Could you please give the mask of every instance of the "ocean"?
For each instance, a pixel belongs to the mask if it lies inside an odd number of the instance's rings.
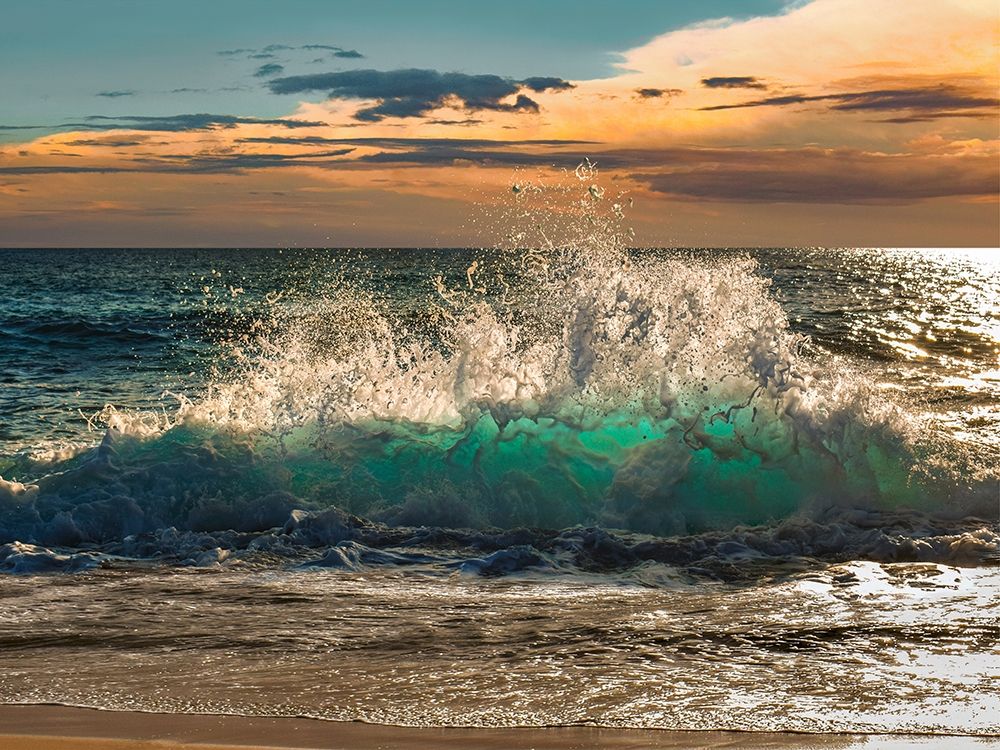
[[[0,701],[162,712],[297,716],[418,726],[595,726],[757,731],[1000,734],[1000,251],[904,249],[635,249],[616,205],[600,213],[595,189],[553,215],[516,203],[492,247],[472,249],[0,249],[5,284],[0,306]]]

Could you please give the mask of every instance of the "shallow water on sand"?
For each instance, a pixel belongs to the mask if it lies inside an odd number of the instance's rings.
[[[486,579],[426,570],[234,570],[120,569],[66,577],[4,577],[0,581],[5,616],[0,624],[0,702],[56,702],[124,710],[305,716],[418,726],[534,726],[580,724],[650,728],[996,734],[1000,712],[1000,578],[996,569],[856,562],[822,566],[771,565],[754,581],[737,585],[693,580],[663,566],[647,565],[620,575],[533,575]]]

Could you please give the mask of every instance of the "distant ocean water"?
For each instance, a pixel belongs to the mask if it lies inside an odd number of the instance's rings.
[[[998,733],[1000,656],[1000,251],[870,249],[636,250],[588,207],[556,244],[530,220],[501,247],[484,250],[0,250],[0,263],[11,278],[0,304],[0,565],[0,593],[9,615],[0,621],[0,700],[150,710],[303,715],[417,725],[601,725],[699,729]]]

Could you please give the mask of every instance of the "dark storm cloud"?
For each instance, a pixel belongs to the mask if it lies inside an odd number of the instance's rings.
[[[910,112],[909,117],[889,119],[890,122],[910,122],[952,116],[956,116],[956,111],[989,109],[994,110],[1000,102],[996,97],[979,95],[952,85],[942,84],[934,86],[883,89],[822,95],[789,95],[769,97],[733,104],[716,105],[702,108],[707,111],[761,107],[777,107],[818,102],[828,103],[830,110],[852,112]],[[983,117],[993,112],[982,112]]]
[[[111,90],[109,91],[102,91],[97,93],[95,96],[107,98],[118,98],[135,96],[136,92],[132,90]]]
[[[538,104],[522,92],[526,89],[533,92],[562,91],[573,88],[572,84],[560,78],[548,77],[533,77],[522,80],[515,80],[489,74],[475,75],[460,73],[445,73],[424,69],[404,69],[389,71],[365,70],[294,76],[272,80],[268,85],[274,94],[288,94],[322,91],[331,99],[377,100],[378,104],[360,110],[356,115],[357,120],[373,122],[389,117],[419,117],[439,107],[456,102],[466,111],[539,112]]]
[[[285,67],[276,63],[269,63],[261,66],[255,71],[254,76],[259,78],[275,76],[283,72]]]
[[[701,79],[701,83],[704,87],[711,88],[724,88],[728,89],[737,88],[765,89],[766,85],[753,76],[730,76],[726,77],[711,77]]]
[[[669,89],[659,88],[639,88],[634,90],[638,97],[643,99],[660,98],[670,98],[682,94],[683,90],[670,88]]]
[[[68,123],[62,127],[76,127],[92,129],[123,129],[162,132],[178,132],[208,130],[219,128],[231,128],[241,124],[256,124],[273,125],[288,128],[316,127],[325,124],[320,122],[280,119],[264,119],[226,115],[220,115],[199,113],[168,116],[89,116],[84,123]]]

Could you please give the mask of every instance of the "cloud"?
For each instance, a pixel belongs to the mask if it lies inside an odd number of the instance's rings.
[[[369,169],[386,165],[409,166],[446,166],[459,162],[487,165],[530,165],[574,167],[580,160],[578,149],[582,142],[547,139],[518,140],[461,138],[374,137],[336,138],[309,135],[300,137],[279,136],[237,138],[221,149],[216,145],[189,153],[178,153],[169,142],[142,135],[129,136],[108,135],[66,141],[54,139],[47,144],[44,155],[59,162],[13,164],[0,169],[0,174],[56,174],[128,172],[158,174],[204,174],[237,173],[253,170],[295,167],[334,169]],[[67,146],[92,147],[100,149],[90,154],[93,163],[79,166],[65,163],[66,154],[56,150]],[[261,144],[269,146],[294,146],[294,153],[275,153],[255,148]],[[135,148],[129,153],[115,152],[113,162],[108,148]]]
[[[238,173],[250,170],[283,167],[320,167],[329,164],[326,160],[350,154],[355,148],[344,148],[335,150],[306,154],[251,154],[237,153],[215,154],[166,154],[136,159],[121,165],[94,165],[82,166],[58,164],[11,166],[0,167],[0,174],[19,175],[86,174],[142,173],[161,174],[207,174]]]
[[[994,115],[1000,99],[975,93],[950,84],[939,85],[814,95],[783,95],[736,103],[701,107],[706,111],[763,107],[779,107],[817,102],[827,102],[830,110],[850,112],[910,112],[910,117],[891,119],[887,122],[905,122],[924,121],[938,117],[960,116],[955,112],[990,109],[980,113],[983,117]],[[973,116],[971,111],[964,116]]]
[[[464,118],[462,119],[436,119],[426,120],[427,124],[431,124],[447,126],[452,126],[467,127],[482,124],[484,121],[478,118]]]
[[[284,72],[284,66],[276,63],[269,63],[261,66],[255,71],[254,76],[260,78],[274,76]]]
[[[638,88],[634,90],[639,99],[662,98],[671,98],[679,95],[683,93],[681,89],[671,88],[667,89],[661,88]]]
[[[404,69],[389,71],[367,69],[329,73],[293,76],[272,80],[268,85],[274,94],[287,94],[323,91],[331,99],[377,100],[376,105],[359,110],[355,116],[359,121],[376,122],[389,117],[419,117],[439,107],[455,105],[467,111],[485,111],[535,113],[539,111],[538,104],[522,92],[526,89],[534,92],[563,91],[574,87],[567,80],[551,77],[537,77],[515,80],[494,75],[472,75],[461,73],[445,73],[424,69]]]
[[[608,154],[613,159],[649,159],[648,165],[663,164],[662,171],[646,170],[630,174],[631,178],[648,186],[654,192],[696,200],[746,202],[852,204],[877,203],[910,203],[926,199],[949,197],[994,196],[1000,191],[1000,172],[995,168],[997,153],[986,151],[964,154],[926,153],[892,154],[869,152],[855,149],[810,147],[798,149],[670,149],[654,157],[647,152]]]
[[[960,110],[986,108],[996,108],[1000,103],[1000,99],[994,96],[979,96],[946,84],[931,87],[890,90],[881,90],[842,94],[831,97],[839,103],[832,105],[833,109],[848,111],[854,110],[927,111]]]
[[[276,57],[275,52],[293,52],[299,50],[321,50],[329,52],[333,57],[345,59],[362,59],[365,55],[354,49],[349,49],[333,45],[321,44],[309,44],[296,46],[281,44],[270,44],[260,48],[241,48],[217,51],[218,55],[228,57],[244,56],[248,59],[272,59]]]
[[[208,130],[220,128],[231,128],[241,124],[260,125],[270,125],[293,129],[323,126],[323,122],[285,119],[268,119],[199,113],[201,114],[184,114],[168,116],[89,116],[84,123],[67,123],[61,127],[76,127],[88,129],[120,129],[162,132],[179,132]]]
[[[761,89],[766,89],[766,85],[760,81],[756,77],[748,76],[733,76],[729,77],[710,77],[701,79],[702,86],[709,88],[720,88],[731,89],[738,88]]]
[[[107,166],[50,164],[2,167],[0,173],[11,175],[140,172],[155,174],[234,174],[257,170],[307,168],[344,171],[376,170],[388,167],[433,168],[469,164],[491,167],[552,167],[572,169],[588,153],[602,169],[611,170],[653,193],[679,200],[710,202],[861,205],[908,204],[935,198],[975,198],[995,196],[1000,189],[995,147],[976,143],[960,149],[944,143],[931,147],[915,146],[911,153],[891,154],[848,148],[811,147],[784,149],[674,147],[603,150],[573,141],[382,137],[341,138],[273,136],[241,139],[236,142],[322,148],[291,153],[264,153],[239,151],[203,151],[192,154],[146,153]]]
[[[240,153],[180,155],[161,155],[149,161],[149,171],[158,172],[203,173],[234,173],[257,169],[267,169],[279,167],[311,167],[327,165],[329,159],[346,155],[354,151],[352,147],[306,154],[278,154]]]
[[[310,133],[300,135],[274,131],[257,134],[235,133],[194,152],[178,153],[174,141],[153,136],[109,134],[66,140],[66,136],[51,136],[37,142],[46,161],[8,161],[0,171],[6,175],[97,174],[125,172],[159,174],[235,174],[263,170],[302,168],[342,173],[394,168],[431,169],[470,165],[503,169],[512,167],[573,168],[586,155],[623,183],[674,200],[748,204],[903,205],[930,199],[984,199],[1000,193],[1000,172],[996,168],[996,143],[975,140],[953,143],[944,138],[916,140],[891,153],[843,146],[794,148],[663,146],[633,149],[575,139],[549,138],[526,139],[392,136],[386,135],[343,137]],[[98,122],[142,130],[225,129],[268,121],[233,116],[182,115],[162,118],[94,118]],[[95,147],[87,163],[67,163],[62,149]]]
[[[96,96],[107,98],[117,98],[134,96],[137,92],[130,90],[110,90],[108,91],[102,91],[97,93]]]
[[[348,59],[357,59],[364,58],[364,55],[354,49],[347,49],[336,46],[320,44],[310,44],[299,47],[298,49],[309,50],[323,50],[331,52],[333,57]]]
[[[900,136],[920,131],[914,124],[904,129],[886,119],[921,122],[947,117],[954,138],[996,138],[995,118],[986,117],[989,105],[976,109],[938,108],[899,109],[903,101],[875,103],[872,97],[851,102],[810,98],[912,89],[929,90],[940,83],[958,89],[980,101],[962,101],[962,105],[984,104],[998,97],[994,7],[986,0],[966,0],[944,3],[901,4],[892,0],[812,0],[790,6],[780,14],[712,26],[689,27],[664,34],[637,48],[623,52],[618,77],[580,83],[574,96],[543,100],[547,120],[570,125],[562,132],[575,135],[572,123],[579,122],[609,140],[607,133],[626,132],[639,142],[645,139],[691,143],[820,144],[884,148]],[[685,90],[684,109],[649,107],[640,115],[630,107],[643,105],[633,92],[640,87],[658,87],[664,81]],[[616,84],[630,101],[619,100],[618,109],[590,115],[587,105]],[[827,109],[840,104],[859,106],[854,117],[832,117],[835,113],[849,114],[849,109]],[[734,80],[765,85],[768,89],[730,88]],[[982,112],[982,117],[956,115],[961,112]],[[691,64],[683,67],[677,61],[684,55]],[[738,113],[724,113],[737,104]]]
[[[996,149],[981,144],[967,152],[942,150],[891,154],[847,148],[810,147],[793,149],[713,148],[682,147],[643,149],[580,149],[578,144],[553,141],[534,144],[486,140],[442,139],[389,139],[369,139],[369,144],[385,150],[364,154],[339,165],[343,167],[370,165],[450,166],[460,162],[491,166],[559,167],[572,169],[588,153],[602,169],[614,170],[654,192],[685,200],[748,203],[833,204],[907,204],[935,198],[961,198],[995,196],[1000,189],[1000,172],[996,168]]]
[[[404,151],[386,151],[360,156],[354,162],[362,164],[393,165],[449,166],[459,162],[490,166],[517,166],[574,168],[582,161],[579,153],[521,151],[510,149],[495,149],[491,150],[445,146],[427,145],[422,147]]]
[[[135,172],[144,171],[139,169],[113,166],[83,166],[61,165],[30,165],[22,166],[0,167],[0,174],[27,175],[68,174],[101,174]]]
[[[529,77],[519,82],[534,92],[541,93],[547,91],[564,91],[574,88],[573,84],[560,78],[554,77]]]
[[[284,136],[270,136],[266,137],[250,137],[238,139],[240,143],[259,143],[293,145],[318,145],[351,144],[384,148],[421,146],[428,147],[438,146],[472,148],[495,147],[536,146],[597,145],[595,141],[559,139],[487,139],[453,138],[385,137],[376,136],[368,137],[350,137],[336,138],[317,136],[291,137]]]
[[[557,79],[513,79],[558,68],[527,69],[512,77],[458,78],[434,71],[407,89],[386,64],[372,81],[336,79],[290,91],[283,114],[244,108],[231,115],[183,115],[85,120],[66,135],[65,127],[0,133],[19,142],[0,156],[1,179],[31,187],[31,195],[8,201],[1,242],[45,242],[58,222],[30,226],[22,217],[38,208],[71,214],[82,201],[142,201],[153,211],[194,206],[198,219],[170,222],[171,231],[188,232],[198,243],[229,222],[261,241],[277,241],[257,228],[274,225],[294,243],[305,226],[332,235],[367,210],[376,220],[358,223],[361,241],[379,240],[383,215],[411,242],[451,241],[456,208],[494,189],[507,196],[512,166],[522,165],[549,185],[546,165],[573,166],[586,155],[598,163],[605,184],[637,198],[633,219],[642,238],[712,244],[747,242],[935,243],[996,244],[997,168],[995,6],[986,0],[909,4],[892,0],[813,0],[795,3],[779,14],[650,34],[643,46],[622,52],[615,75],[570,83]],[[315,44],[310,50],[265,49],[266,39],[217,62],[232,61],[245,84],[266,92],[283,77],[378,66],[334,54],[346,48]],[[134,106],[156,92],[141,88],[125,112],[149,115],[205,111],[192,105],[153,112]],[[267,203],[247,199],[253,191],[288,191],[288,198]],[[282,63],[287,71],[270,78],[251,77],[265,63]],[[463,223],[469,234],[453,244],[476,244],[481,225]],[[66,222],[70,243],[91,236]],[[504,110],[531,112],[535,107],[545,116],[515,117]],[[415,114],[403,119],[386,119],[391,108]],[[9,117],[10,127],[29,127],[31,119]],[[113,216],[108,232],[124,231],[126,223]],[[247,60],[254,54],[275,54],[275,59]]]
[[[114,136],[104,136],[104,137],[80,139],[63,142],[63,145],[74,147],[124,148],[134,147],[144,145],[151,136],[137,136],[126,138]]]
[[[970,118],[981,119],[988,116],[986,113],[971,111],[965,112],[934,112],[927,114],[916,114],[885,118],[880,118],[878,122],[897,124],[920,123],[932,122],[938,119],[947,118]]]

